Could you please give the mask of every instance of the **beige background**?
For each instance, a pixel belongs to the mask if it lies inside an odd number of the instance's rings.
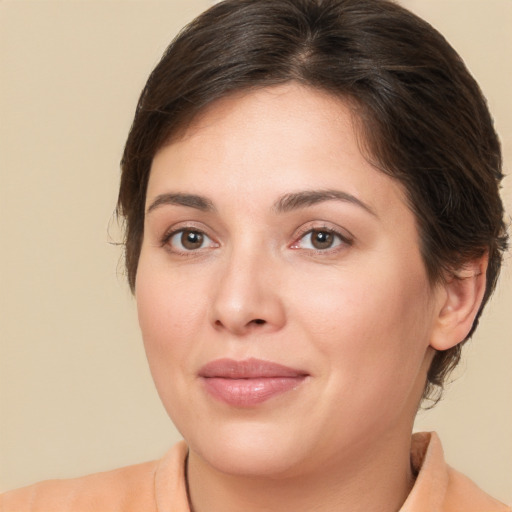
[[[108,243],[120,239],[112,217],[118,181],[118,163],[140,89],[175,31],[210,3],[205,0],[143,1],[13,1],[0,1],[0,171],[0,289],[0,489],[12,488],[42,479],[82,475],[160,456],[178,437],[161,407],[147,370],[133,304],[119,266],[121,248]],[[444,401],[434,411],[420,414],[416,428],[439,430],[450,462],[500,499],[512,503],[512,270],[509,256],[498,293],[485,316],[480,331],[466,352],[466,360]],[[512,78],[512,0],[402,0],[438,27],[461,53],[487,95],[506,153],[506,169],[510,173],[512,150],[512,103],[510,89]],[[512,213],[512,185],[509,177],[504,193],[508,211]]]

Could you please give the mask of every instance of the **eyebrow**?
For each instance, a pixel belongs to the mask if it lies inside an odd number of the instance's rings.
[[[274,203],[272,209],[278,213],[285,213],[317,204],[328,201],[338,201],[351,203],[363,209],[372,215],[377,217],[377,215],[371,207],[356,197],[349,193],[337,190],[328,189],[326,190],[312,190],[289,193],[282,196]],[[206,212],[212,212],[216,210],[213,202],[209,199],[203,196],[193,194],[177,193],[166,193],[157,196],[147,209],[146,214],[164,205],[175,205],[188,207],[200,210]]]
[[[175,193],[165,193],[157,196],[146,210],[146,214],[164,205],[175,205],[188,207],[200,210],[200,211],[209,212],[216,210],[212,201],[202,196],[193,194]]]
[[[327,189],[328,190],[317,190],[303,191],[287,194],[283,196],[274,204],[273,209],[279,213],[285,213],[294,210],[314,205],[328,201],[338,201],[351,203],[361,208],[377,218],[376,212],[368,205],[353,195],[343,191]]]

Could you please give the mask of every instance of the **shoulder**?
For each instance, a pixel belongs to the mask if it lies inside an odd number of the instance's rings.
[[[8,492],[0,496],[0,512],[58,512],[62,511],[85,512],[101,511],[118,512],[129,512],[137,510],[142,510],[150,512],[156,509],[154,493],[154,483],[158,460],[74,479],[58,480],[51,480]]]
[[[512,512],[510,508],[493,498],[483,491],[467,477],[452,468],[446,463],[441,443],[437,435],[432,433],[421,433],[413,435],[411,450],[411,464],[418,474],[415,485],[400,512],[430,512],[434,511],[451,512]]]
[[[171,510],[175,512],[189,512],[185,478],[185,463],[188,452],[188,446],[182,441],[173,446],[162,459],[73,479],[46,481],[0,495],[0,512],[155,512],[159,510]]]
[[[469,512],[512,512],[512,509],[490,496],[479,488],[476,484],[467,477],[449,466],[447,466],[448,481],[445,499],[445,509],[449,512],[454,512],[462,510]]]

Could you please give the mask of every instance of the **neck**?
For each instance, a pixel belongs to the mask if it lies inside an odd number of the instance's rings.
[[[378,445],[367,446],[363,455],[345,456],[338,458],[334,456],[319,468],[305,473],[286,475],[241,476],[219,472],[193,452],[189,452],[188,467],[189,490],[192,512],[266,512],[286,510],[297,512],[331,512],[343,510],[354,512],[398,512],[411,489],[414,481],[410,464],[410,432],[406,439],[383,439]]]

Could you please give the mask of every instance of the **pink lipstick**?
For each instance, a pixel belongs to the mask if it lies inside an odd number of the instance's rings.
[[[238,361],[230,359],[219,359],[206,364],[199,372],[199,376],[203,379],[206,390],[215,398],[230,405],[238,407],[251,407],[266,401],[273,397],[294,389],[302,383],[308,375],[306,372],[267,361],[252,358],[246,360]]]

